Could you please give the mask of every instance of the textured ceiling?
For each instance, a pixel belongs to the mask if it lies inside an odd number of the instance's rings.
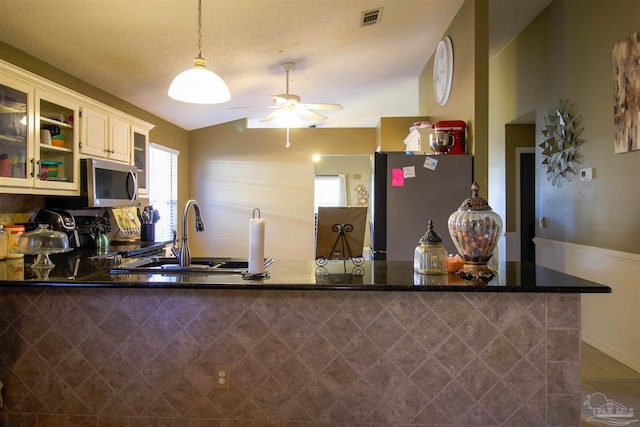
[[[213,105],[190,105],[168,98],[166,92],[174,76],[190,67],[197,52],[197,0],[0,0],[0,40],[185,129],[190,130],[247,117],[251,127],[272,110],[266,108],[234,109],[228,107],[272,105],[271,95],[285,92],[285,76],[280,67],[281,62],[293,61],[297,67],[291,74],[290,92],[301,96],[303,103],[341,103],[345,110],[325,112],[329,119],[318,126],[335,127],[375,127],[380,116],[417,115],[417,78],[464,0],[203,0],[202,54],[208,66],[226,81],[231,92],[231,102]],[[360,25],[362,11],[384,7],[379,23],[365,28]],[[490,0],[495,2],[545,4],[546,0]]]

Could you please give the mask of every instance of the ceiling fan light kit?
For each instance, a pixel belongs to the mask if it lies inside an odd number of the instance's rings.
[[[274,101],[274,106],[266,106],[262,108],[274,108],[276,110],[259,120],[262,122],[272,122],[282,127],[290,128],[293,127],[306,127],[309,123],[305,119],[314,122],[321,122],[327,120],[328,117],[311,110],[341,110],[344,108],[339,104],[315,103],[300,103],[301,98],[298,95],[289,93],[289,74],[295,67],[295,63],[291,62],[284,62],[280,67],[286,74],[286,89],[285,94],[271,95]],[[252,107],[231,107],[234,108],[254,108]]]
[[[188,103],[205,104],[222,103],[230,100],[230,92],[225,82],[216,74],[206,68],[206,60],[201,56],[202,36],[202,0],[198,0],[198,56],[194,59],[194,63],[192,68],[183,72],[176,76],[169,87],[168,94],[171,98]]]

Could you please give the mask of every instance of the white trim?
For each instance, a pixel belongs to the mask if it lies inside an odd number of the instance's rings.
[[[587,255],[591,254],[607,258],[621,262],[628,262],[640,266],[640,254],[636,254],[589,246],[581,245],[573,243],[537,237],[534,240],[537,246],[544,246],[548,248],[559,247],[563,248],[564,250],[571,251]]]
[[[504,232],[505,238],[507,251],[505,261],[520,261],[520,248],[518,244],[517,236],[517,232]]]
[[[149,145],[152,148],[164,151],[174,155],[179,156],[179,151],[174,149],[154,142],[150,142]]]
[[[342,173],[340,173],[339,175],[338,173],[339,189],[340,193],[339,194],[339,206],[345,207],[348,206],[347,199],[346,174]]]
[[[581,315],[582,339],[596,348],[640,373],[640,297],[640,288],[636,279],[640,276],[640,254],[631,253],[536,237],[534,241],[536,245],[536,263],[543,266],[612,287],[612,294],[582,294]]]

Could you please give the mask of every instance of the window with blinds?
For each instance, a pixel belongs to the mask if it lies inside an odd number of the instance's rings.
[[[160,215],[160,220],[156,223],[155,232],[155,237],[156,241],[172,241],[172,230],[177,229],[178,219],[178,158],[179,152],[170,148],[153,143],[150,143],[149,154],[149,202]]]
[[[317,213],[319,206],[328,207],[347,206],[346,193],[346,180],[344,174],[340,174],[336,175],[316,175],[315,179],[314,194],[314,211]]]

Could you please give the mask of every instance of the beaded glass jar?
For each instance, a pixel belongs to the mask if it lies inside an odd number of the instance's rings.
[[[449,231],[454,244],[465,264],[461,270],[462,275],[477,277],[485,275],[492,275],[493,271],[486,266],[492,256],[499,239],[502,228],[502,221],[499,215],[492,210],[485,199],[478,196],[479,187],[477,183],[473,183],[471,187],[471,197],[467,198],[457,210],[450,215],[448,222]]]

